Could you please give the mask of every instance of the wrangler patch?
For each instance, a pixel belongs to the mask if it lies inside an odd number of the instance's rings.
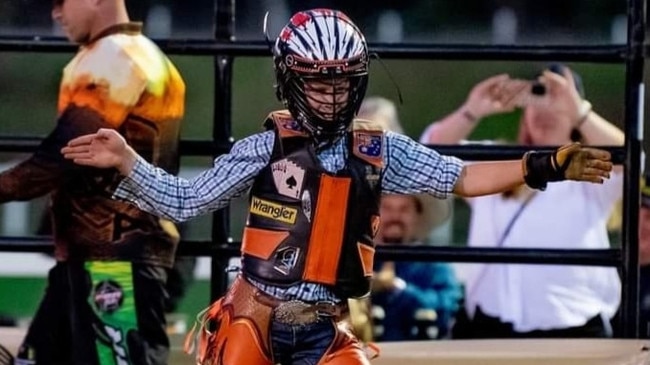
[[[290,224],[294,224],[296,220],[297,209],[254,197],[252,197],[250,209],[250,213],[254,214]]]

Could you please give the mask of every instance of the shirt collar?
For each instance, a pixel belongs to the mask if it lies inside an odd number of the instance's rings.
[[[137,35],[142,33],[142,27],[143,27],[141,22],[130,22],[126,23],[121,23],[110,26],[97,34],[94,38],[87,42],[88,45],[104,37],[115,34],[121,33],[131,35]]]

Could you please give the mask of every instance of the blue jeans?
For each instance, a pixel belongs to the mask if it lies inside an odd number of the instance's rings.
[[[275,363],[285,365],[316,365],[321,359],[326,352],[333,341],[336,333],[335,329],[335,325],[331,319],[324,318],[312,324],[304,325],[290,325],[279,323],[273,321],[271,326],[270,333],[271,344]]]

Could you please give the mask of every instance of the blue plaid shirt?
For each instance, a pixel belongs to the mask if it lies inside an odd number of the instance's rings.
[[[188,180],[169,174],[139,158],[136,162],[130,175],[121,182],[115,193],[115,197],[131,201],[141,209],[173,221],[183,221],[227,206],[232,199],[240,196],[248,191],[259,172],[269,163],[275,139],[273,130],[252,135],[235,143],[230,152],[215,158],[213,167]],[[425,192],[439,198],[447,198],[452,192],[463,166],[463,162],[455,157],[444,156],[406,136],[386,131],[384,141],[384,166],[381,172],[382,193],[401,193],[408,194]],[[312,283],[303,283],[287,288],[267,286],[260,283],[253,283],[265,292],[278,298],[288,300],[295,299],[313,302],[318,300],[341,301],[326,286]],[[323,167],[331,173],[344,169],[349,152],[346,136],[329,147],[319,151],[317,156]]]

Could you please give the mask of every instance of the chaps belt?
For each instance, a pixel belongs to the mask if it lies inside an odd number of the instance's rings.
[[[348,312],[347,302],[338,304],[333,302],[323,301],[312,303],[296,300],[283,301],[257,290],[254,296],[259,303],[272,308],[272,318],[279,323],[290,325],[306,325],[314,323],[324,319],[328,319],[332,318],[336,320],[340,319],[342,316]]]

